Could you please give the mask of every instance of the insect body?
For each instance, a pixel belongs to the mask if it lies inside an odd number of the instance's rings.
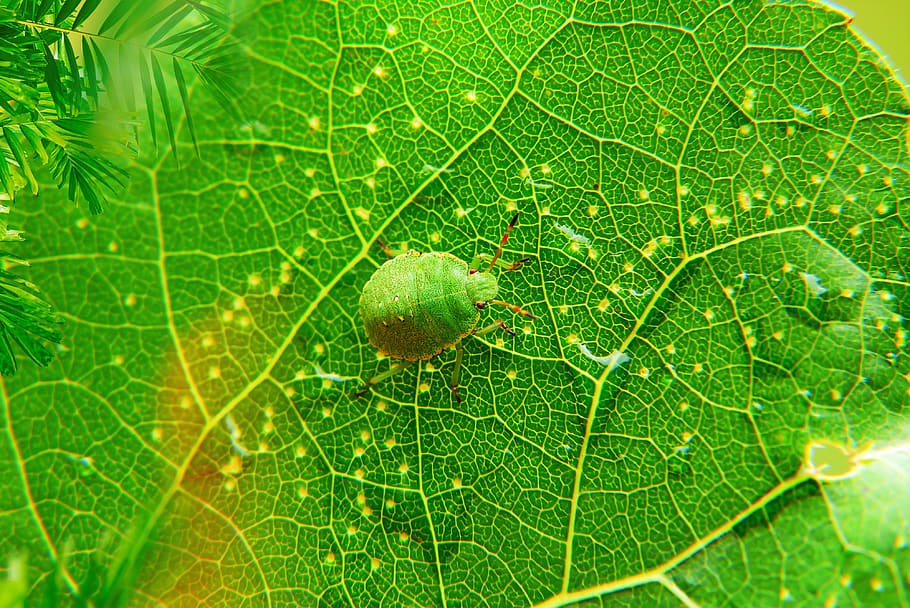
[[[477,330],[481,312],[488,304],[498,304],[533,319],[533,315],[519,307],[496,299],[499,281],[491,271],[498,259],[511,229],[517,221],[517,214],[510,224],[489,266],[481,273],[450,253],[432,252],[426,253],[410,252],[396,256],[377,269],[364,287],[360,299],[361,314],[369,342],[381,352],[402,361],[390,370],[369,380],[365,389],[411,365],[415,361],[428,359],[451,347],[457,350],[451,386],[456,399],[460,400],[457,390],[462,354],[461,340],[470,335],[481,335],[499,328],[516,335],[501,319],[487,327]],[[515,270],[528,259],[522,259],[508,267],[507,271]]]
[[[427,253],[409,252],[389,260],[375,272],[364,288],[360,300],[361,312],[369,340],[379,351],[392,357],[411,361],[427,359],[454,345],[472,332],[480,317],[480,311],[475,304],[489,302],[497,296],[498,286],[496,278],[489,272],[471,272],[467,263],[448,253]]]

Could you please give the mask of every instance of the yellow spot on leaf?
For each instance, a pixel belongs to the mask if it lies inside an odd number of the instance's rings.
[[[751,209],[752,204],[751,200],[751,196],[746,191],[741,191],[738,195],[738,199],[740,210],[747,211]]]
[[[225,475],[233,475],[238,474],[242,472],[242,462],[240,456],[235,454],[221,467],[221,472]]]

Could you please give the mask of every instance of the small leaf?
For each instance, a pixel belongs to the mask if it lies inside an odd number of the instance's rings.
[[[0,189],[11,199],[14,197],[16,188],[7,162],[5,156],[0,159]]]
[[[45,45],[43,49],[46,63],[45,68],[45,82],[52,96],[58,115],[63,116],[67,114],[68,107],[66,91],[60,79],[60,74],[58,68],[58,63],[49,46]]]
[[[75,114],[81,109],[82,93],[82,79],[80,73],[80,65],[76,58],[75,52],[71,42],[69,36],[63,36],[62,38],[67,59],[65,63],[69,68],[72,91],[71,96],[71,113]]]
[[[54,5],[60,0],[43,0],[40,4],[36,6],[35,11],[30,14],[29,18],[34,21],[39,22],[44,21],[45,18],[53,5]]]
[[[180,22],[184,20],[192,11],[192,7],[187,4],[176,11],[159,26],[156,27],[152,35],[146,43],[150,47],[155,47],[161,38],[171,33]]]
[[[141,9],[143,5],[141,2],[118,2],[113,5],[113,8],[99,28],[99,34],[105,34],[122,20],[132,11]]]
[[[177,148],[174,123],[170,108],[166,82],[162,71],[156,58],[153,54],[151,57],[152,69],[156,87],[162,107],[164,116],[164,120],[168,133],[173,154],[177,159]]]
[[[142,53],[139,53],[138,59],[141,87],[144,95],[149,125],[149,130],[151,134],[154,146],[157,148],[157,132],[155,114],[154,91],[146,60]]]
[[[48,155],[41,140],[41,135],[30,125],[22,122],[19,126],[20,130],[25,137],[33,152],[40,156],[42,163],[48,163]]]
[[[38,183],[34,175],[28,158],[19,140],[19,133],[9,127],[2,127],[2,133],[11,153],[18,164],[22,172],[26,177],[30,185],[33,194],[37,194],[38,190]]]
[[[102,0],[85,0],[71,26],[73,30],[78,30],[83,23],[95,13]]]
[[[74,11],[83,0],[65,0],[61,7],[58,10],[55,16],[54,25],[59,26],[67,19],[71,16]]]
[[[94,55],[90,41],[88,37],[82,37],[82,55],[84,66],[86,89],[86,94],[91,102],[92,108],[96,110],[99,102],[98,97],[99,91],[98,87],[99,79],[96,67]]]
[[[183,73],[178,61],[175,57],[172,64],[174,75],[177,83],[186,119],[187,127],[191,137],[197,156],[200,154],[196,133],[193,121],[188,92]]]

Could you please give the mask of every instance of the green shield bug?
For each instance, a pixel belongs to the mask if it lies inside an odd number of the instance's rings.
[[[492,259],[484,271],[479,271],[452,254],[440,252],[421,253],[413,251],[393,257],[376,270],[363,288],[360,300],[360,311],[369,342],[382,353],[400,361],[388,370],[369,379],[359,394],[364,393],[377,383],[405,369],[417,361],[430,359],[448,348],[456,348],[456,358],[450,384],[454,396],[459,403],[458,383],[463,353],[462,339],[470,335],[481,336],[499,328],[514,336],[515,332],[502,320],[496,320],[482,329],[477,329],[482,310],[489,304],[501,305],[532,320],[537,317],[519,306],[496,299],[499,283],[492,271],[518,218],[517,213],[509,224]],[[529,258],[524,258],[506,267],[505,271],[515,271]]]

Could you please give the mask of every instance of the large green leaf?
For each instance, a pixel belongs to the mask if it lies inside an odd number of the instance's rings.
[[[253,66],[244,106],[257,112],[241,125],[213,113],[197,124],[202,158],[178,170],[169,157],[139,175],[124,202],[92,221],[27,202],[33,277],[68,317],[66,347],[55,366],[5,381],[0,527],[3,553],[21,559],[35,599],[56,585],[98,586],[99,562],[135,581],[136,604],[179,606],[595,606],[908,605],[909,364],[906,355],[908,232],[908,96],[882,59],[853,32],[845,15],[813,2],[657,2],[265,3],[249,17]],[[357,311],[360,289],[384,257],[378,239],[393,247],[490,255],[515,211],[521,214],[503,258],[531,257],[519,272],[500,274],[503,298],[526,306],[540,318],[532,322],[489,308],[484,321],[502,317],[519,331],[466,340],[460,405],[447,388],[454,352],[411,368],[363,397],[352,396],[360,382],[390,368],[367,343]]]

